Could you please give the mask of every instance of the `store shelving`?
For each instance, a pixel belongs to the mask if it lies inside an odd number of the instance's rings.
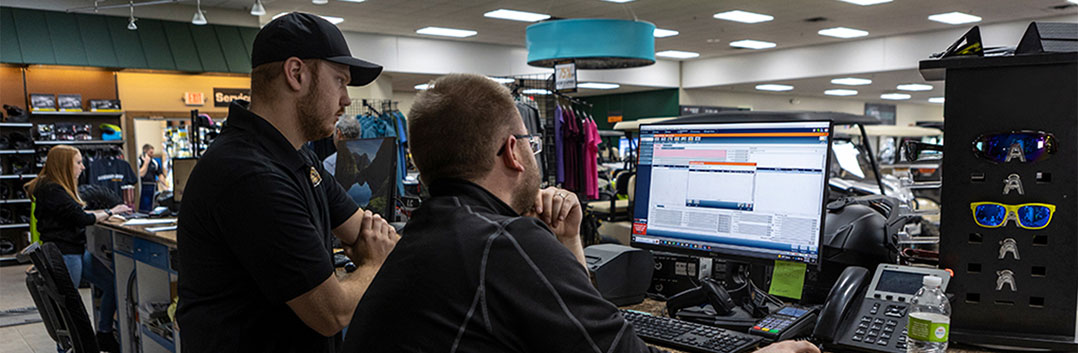
[[[35,153],[35,151],[31,149],[24,149],[20,150],[0,150],[0,155],[5,154],[31,154]]]
[[[27,203],[31,203],[31,199],[12,199],[8,200],[0,199],[0,204],[10,204]]]
[[[1,124],[0,122],[0,127],[20,127],[27,128],[32,127],[32,123],[12,123],[2,122]]]
[[[54,111],[34,111],[30,114],[38,116],[63,116],[68,117],[68,116],[91,117],[114,117],[119,116],[123,114],[122,112],[76,112]]]
[[[10,175],[0,175],[0,179],[17,179],[32,178],[36,177],[36,174],[12,174]]]
[[[12,229],[29,228],[29,223],[17,223],[13,224],[0,224],[0,229]]]
[[[56,141],[35,141],[35,144],[40,145],[73,145],[96,144],[122,144],[125,142],[121,140],[73,140],[69,141],[61,140]]]

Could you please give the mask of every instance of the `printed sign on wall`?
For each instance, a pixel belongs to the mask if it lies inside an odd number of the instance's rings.
[[[247,101],[251,101],[250,94],[250,89],[240,88],[213,88],[213,93],[214,107],[228,107],[232,101],[238,99]]]

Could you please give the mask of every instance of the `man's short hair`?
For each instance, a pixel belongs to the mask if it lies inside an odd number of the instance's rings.
[[[142,147],[142,152],[145,153],[150,150],[154,149],[154,147],[152,145],[148,144],[144,144]]]
[[[493,158],[514,125],[514,119],[519,119],[514,102],[508,89],[485,76],[470,74],[450,74],[437,79],[431,83],[430,88],[418,94],[408,116],[409,143],[413,158],[423,180],[428,184],[443,178],[455,178],[474,181],[484,176],[492,170],[494,165]]]
[[[342,139],[355,139],[360,137],[362,133],[362,128],[357,118],[346,114],[339,117],[335,126],[338,131],[340,131]]]

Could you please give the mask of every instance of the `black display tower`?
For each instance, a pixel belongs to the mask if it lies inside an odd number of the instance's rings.
[[[946,79],[944,116],[946,139],[943,163],[940,266],[955,271],[948,291],[954,294],[950,339],[955,342],[1078,351],[1078,180],[1078,52],[1023,53],[1019,45],[1019,54],[990,57],[970,56],[921,61],[921,73],[928,80]],[[1056,152],[1047,159],[1029,163],[1017,161],[994,163],[973,154],[973,141],[983,134],[1011,132],[1017,130],[1043,131],[1055,135]],[[975,223],[970,202],[991,201],[1005,204],[1044,203],[1057,205],[1048,227],[1039,230],[1017,228],[1014,219],[1001,228],[982,228]],[[1020,180],[1022,192],[1012,187],[1005,193],[1008,180],[1016,180]],[[1013,286],[1003,278],[1012,276]]]

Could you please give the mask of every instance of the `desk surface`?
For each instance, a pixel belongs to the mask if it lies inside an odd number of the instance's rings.
[[[177,247],[177,231],[173,230],[153,232],[146,230],[148,228],[160,227],[164,226],[175,225],[175,223],[163,224],[137,225],[125,225],[120,221],[111,219],[97,224],[98,226],[123,233],[135,236],[163,244],[172,248]]]
[[[621,307],[623,309],[633,310],[658,315],[665,316],[665,303],[663,302],[650,299],[645,299],[643,302],[633,305]],[[971,353],[990,352],[983,350],[972,349],[965,347],[957,348],[949,347],[947,352],[964,353]],[[657,345],[649,344],[651,346],[658,347],[674,353],[685,353],[685,352]]]

